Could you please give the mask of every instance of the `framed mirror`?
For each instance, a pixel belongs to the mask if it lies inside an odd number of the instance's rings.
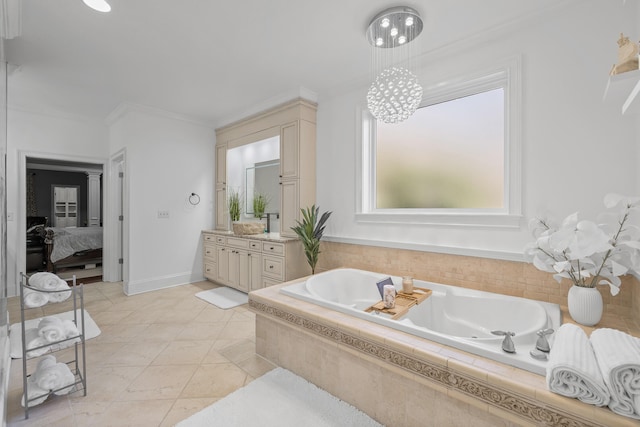
[[[265,196],[266,204],[265,213],[278,213],[280,205],[279,170],[280,163],[278,159],[256,163],[255,166],[246,168],[245,189],[245,212],[249,215],[253,215],[254,211],[253,206],[254,196],[259,195]]]

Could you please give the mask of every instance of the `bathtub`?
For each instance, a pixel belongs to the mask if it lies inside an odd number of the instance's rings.
[[[414,280],[414,286],[433,290],[431,296],[421,303],[409,309],[408,313],[396,320],[383,313],[363,311],[381,299],[376,282],[390,276],[397,290],[401,290],[401,278],[357,269],[342,268],[317,274],[304,281],[283,287],[280,292],[290,296],[401,331],[542,375],[546,374],[546,362],[532,358],[529,351],[534,349],[537,338],[537,331],[548,328],[558,329],[561,323],[561,314],[559,305],[521,298],[424,281]],[[491,334],[495,330],[510,331],[516,334],[512,337],[516,350],[515,354],[504,352],[501,345],[504,337]],[[552,344],[554,335],[549,335],[548,340]]]

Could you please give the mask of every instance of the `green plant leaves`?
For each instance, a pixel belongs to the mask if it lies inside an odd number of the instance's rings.
[[[327,222],[332,212],[324,212],[319,218],[319,207],[313,206],[301,209],[302,221],[296,221],[297,225],[291,228],[298,236],[302,242],[307,260],[312,270],[312,274],[314,274],[320,251],[320,242]]]

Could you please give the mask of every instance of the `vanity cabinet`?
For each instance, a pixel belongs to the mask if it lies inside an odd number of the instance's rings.
[[[243,292],[247,292],[309,275],[310,269],[306,261],[301,243],[297,239],[266,235],[236,236],[228,233],[211,230],[204,230],[203,235],[204,277],[214,282],[234,288]]]
[[[316,191],[316,167],[315,163],[316,141],[316,104],[302,99],[296,99],[272,109],[232,124],[216,129],[216,187],[215,230],[226,231],[230,228],[226,203],[227,173],[231,167],[227,162],[227,150],[261,141],[274,137],[279,137],[280,163],[279,179],[280,195],[280,234],[284,237],[297,237],[291,229],[301,217],[300,209],[315,205]]]

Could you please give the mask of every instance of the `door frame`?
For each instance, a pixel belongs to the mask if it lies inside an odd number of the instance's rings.
[[[61,161],[96,164],[102,166],[103,176],[107,168],[107,160],[103,158],[75,156],[71,155],[62,155],[53,153],[21,150],[18,150],[18,201],[16,218],[17,230],[17,246],[16,261],[18,269],[16,273],[26,271],[26,211],[26,182],[27,158],[31,159]],[[104,210],[108,208],[108,204],[104,197],[104,188],[101,202]],[[112,232],[106,225],[103,228],[103,237]],[[17,291],[17,284],[14,291]],[[103,265],[105,261],[103,258]]]
[[[129,236],[128,172],[126,158],[126,147],[110,156],[104,185],[106,181],[104,196],[106,200],[103,223],[105,228],[105,233],[103,239],[103,257],[103,280],[111,282],[122,281],[124,287],[129,281],[129,264],[128,259],[129,255],[128,234]],[[121,213],[123,215],[122,228],[120,233],[118,218]],[[119,257],[124,260],[121,266],[118,261]],[[124,172],[120,181],[119,172]]]

